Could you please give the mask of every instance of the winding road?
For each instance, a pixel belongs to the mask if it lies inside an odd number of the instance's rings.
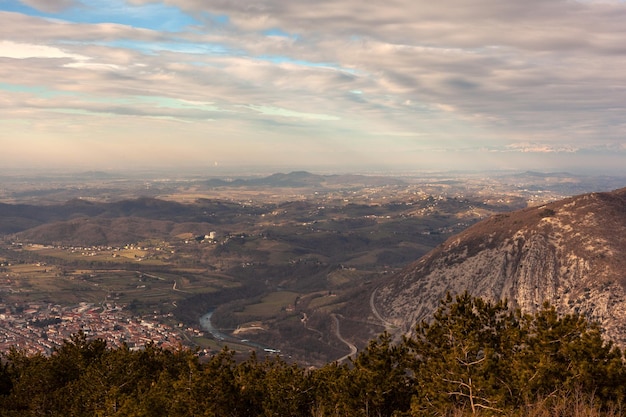
[[[350,353],[338,359],[337,358],[337,362],[342,362],[355,355],[358,350],[356,346],[345,339],[341,336],[340,331],[340,323],[336,313],[331,314],[335,322],[335,335],[339,340],[350,348]]]
[[[343,344],[347,345],[350,349],[350,353],[338,359],[337,358],[337,362],[342,362],[353,356],[357,354],[358,350],[356,346],[347,340],[342,337],[340,330],[340,325],[339,318],[337,314],[334,313],[330,315],[334,320],[335,327],[334,331],[335,335]],[[391,330],[397,328],[394,324],[384,319],[377,309],[374,302],[376,293],[379,288],[375,288],[371,293],[369,302],[372,313],[384,326],[386,330]]]
[[[376,307],[374,302],[376,291],[377,293],[378,288],[375,288],[372,292],[370,296],[370,308],[374,316],[384,325],[386,330],[390,330],[394,328],[395,326],[390,322],[386,320],[381,316]]]

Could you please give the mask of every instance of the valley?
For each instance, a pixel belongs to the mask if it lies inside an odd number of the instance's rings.
[[[473,224],[492,215],[541,204],[575,194],[617,188],[624,185],[624,178],[579,177],[566,174],[506,173],[440,173],[398,176],[370,175],[322,175],[296,172],[263,176],[208,178],[198,176],[178,178],[112,176],[96,173],[82,176],[49,178],[4,177],[0,197],[0,342],[5,349],[19,340],[23,348],[45,353],[78,329],[113,344],[123,343],[139,347],[149,341],[196,346],[204,353],[219,351],[224,345],[244,353],[254,348],[262,354],[278,352],[296,362],[315,366],[346,357],[390,326],[372,307],[373,291],[406,266]],[[210,312],[210,328],[200,322]]]

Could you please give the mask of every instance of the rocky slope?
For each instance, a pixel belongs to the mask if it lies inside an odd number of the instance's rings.
[[[454,294],[467,291],[474,295],[496,300],[506,298],[514,306],[531,313],[548,300],[562,313],[577,311],[601,324],[607,337],[626,347],[626,188],[612,192],[587,194],[506,214],[496,215],[451,238],[420,260],[410,265],[377,289],[373,302],[383,318],[399,327],[404,332],[410,332],[418,322],[429,318],[447,292]]]

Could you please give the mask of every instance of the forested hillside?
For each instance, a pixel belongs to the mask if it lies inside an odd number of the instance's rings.
[[[577,315],[560,316],[548,305],[531,316],[509,309],[505,302],[493,303],[466,294],[443,301],[432,322],[418,325],[412,337],[395,344],[386,333],[373,341],[348,364],[333,363],[316,369],[306,369],[280,358],[261,360],[254,356],[237,362],[233,352],[226,349],[206,360],[189,349],[167,350],[151,344],[140,350],[107,347],[101,339],[89,340],[82,334],[75,335],[50,356],[28,355],[18,350],[3,353],[0,375],[0,416],[369,416],[480,415],[559,416],[583,416],[618,415],[626,394],[626,371],[621,352],[602,339],[600,329]]]

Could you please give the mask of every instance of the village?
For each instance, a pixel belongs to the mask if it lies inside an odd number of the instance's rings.
[[[189,335],[203,336],[197,329],[167,326],[158,316],[140,318],[134,317],[122,307],[110,305],[99,307],[89,303],[82,303],[73,307],[65,307],[58,305],[29,304],[25,306],[14,306],[0,303],[0,351],[7,352],[12,348],[32,354],[48,354],[73,336],[81,332],[90,338],[104,339],[109,347],[120,347],[125,345],[132,349],[139,349],[152,342],[165,348],[177,348],[189,341]]]

